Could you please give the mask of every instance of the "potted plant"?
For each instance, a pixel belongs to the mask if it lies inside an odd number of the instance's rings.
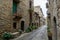
[[[6,32],[5,33],[4,32],[2,36],[3,40],[9,40],[13,37],[10,33]]]

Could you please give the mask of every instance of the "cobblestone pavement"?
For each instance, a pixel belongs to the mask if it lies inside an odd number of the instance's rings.
[[[47,26],[45,26],[47,25],[43,26],[32,32],[27,35],[24,36],[19,38],[13,39],[16,40],[48,40],[47,33]]]

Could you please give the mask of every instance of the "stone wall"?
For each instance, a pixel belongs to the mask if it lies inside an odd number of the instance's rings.
[[[22,15],[22,17],[19,21],[18,26],[18,28],[21,28],[21,21],[24,21],[24,31],[28,26],[29,28],[29,0],[19,0],[21,1],[18,6],[17,11],[18,9],[17,13],[21,15]]]
[[[11,28],[12,24],[11,26],[12,21],[11,23],[12,19],[11,20],[12,11],[12,0],[0,0],[0,32],[7,31],[11,31],[12,26]]]
[[[16,21],[17,22],[17,26],[16,29],[13,28],[13,22],[15,21],[13,20],[13,15],[12,15],[13,13],[12,13],[13,0],[0,0],[0,31],[8,31],[8,32],[15,32],[17,30],[18,31],[21,28],[21,21],[24,21],[24,31],[26,29],[29,27],[29,24],[30,24],[30,16],[29,16],[30,14],[29,14],[29,7],[30,5],[29,5],[29,2],[30,0],[19,0],[20,1],[17,8],[17,13],[19,16],[22,16],[22,18],[19,21]],[[32,5],[32,8],[33,8],[33,5]],[[33,4],[33,3],[32,3]],[[12,31],[13,30],[13,31]]]
[[[57,39],[58,40],[59,40],[60,36],[59,37],[60,32],[59,29],[60,31],[59,22],[60,24],[59,20],[60,22],[59,18],[60,20],[59,15],[60,17],[59,13],[60,14],[59,10],[60,6],[58,5],[60,5],[59,0],[55,1],[57,0],[49,0],[49,5],[48,10],[50,14],[51,20],[48,21],[50,21],[50,25],[51,25],[50,29],[52,33],[52,36],[53,40],[56,40],[55,38],[57,37]],[[54,22],[54,16],[56,19],[56,25]],[[57,31],[57,36],[56,35],[56,29]],[[55,24],[55,25],[54,26],[54,24]],[[56,27],[56,28],[55,29],[55,27]]]
[[[35,6],[34,8],[34,12],[36,12],[35,15],[37,13],[38,14],[37,17],[38,15],[36,22],[37,22],[39,27],[43,25],[44,19],[44,17],[42,16],[44,16],[42,12],[42,8],[41,10],[40,6]]]

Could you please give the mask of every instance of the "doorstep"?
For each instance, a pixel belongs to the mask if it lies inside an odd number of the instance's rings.
[[[14,39],[10,39],[12,40],[15,40],[19,38],[21,38],[31,33],[24,33],[22,34],[18,37]]]
[[[28,33],[22,33],[21,35],[14,39],[10,39],[12,40],[15,40],[23,37],[32,33],[33,32],[37,31],[35,30],[32,31]]]
[[[23,37],[32,33],[39,29],[38,27],[37,29],[36,29],[32,31],[27,33],[23,32],[21,35],[14,39],[10,39],[12,40],[16,40]]]

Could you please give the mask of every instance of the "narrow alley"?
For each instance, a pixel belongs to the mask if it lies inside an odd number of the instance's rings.
[[[22,37],[19,37],[13,40],[48,40],[47,35],[47,26],[45,25],[43,26],[42,26],[36,30],[30,33],[29,34]]]

